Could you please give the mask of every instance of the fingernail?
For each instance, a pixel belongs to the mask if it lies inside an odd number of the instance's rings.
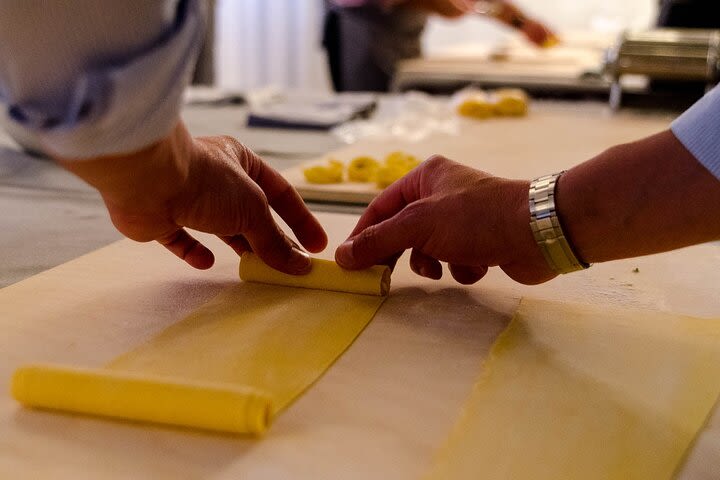
[[[291,271],[301,274],[310,273],[312,263],[309,254],[303,251],[298,248],[293,247],[293,254],[288,266]]]
[[[434,280],[438,280],[440,278],[437,273],[432,267],[426,266],[425,265],[420,268],[421,275],[426,278]]]
[[[352,240],[348,240],[343,243],[337,248],[335,257],[338,264],[342,266],[351,266],[354,260],[352,252],[352,248],[353,244]]]

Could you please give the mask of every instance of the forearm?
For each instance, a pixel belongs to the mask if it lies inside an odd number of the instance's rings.
[[[49,115],[67,115],[73,101],[74,90],[80,76],[88,72],[88,66],[99,67],[134,57],[142,52],[172,26],[174,19],[171,5],[178,0],[148,2],[144,0],[127,0],[122,2],[71,1],[67,2],[22,2],[0,1],[0,83],[7,101],[22,106],[26,104]]]
[[[587,263],[599,262],[661,252],[694,244],[720,239],[720,181],[698,162],[669,130],[639,141],[611,148],[594,158],[569,170],[561,177],[556,190],[556,201],[562,226],[578,256]]]
[[[516,29],[521,29],[524,25],[528,18],[521,10],[510,2],[501,0],[496,2],[498,4],[497,11],[495,18],[506,25],[507,25]]]
[[[15,129],[34,141],[38,149],[55,156],[87,159],[143,149],[169,133],[178,120],[183,91],[190,78],[204,30],[205,4],[202,0],[144,2],[133,0],[128,2],[114,2],[112,8],[96,7],[88,2],[71,2],[73,7],[41,7],[38,2],[4,2],[0,8],[0,90],[0,104],[6,104]],[[69,29],[77,34],[68,36]]]

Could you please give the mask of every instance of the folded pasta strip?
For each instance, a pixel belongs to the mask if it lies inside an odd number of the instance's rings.
[[[389,269],[382,266],[359,272],[344,271],[333,262],[314,259],[312,273],[302,277],[286,275],[272,269],[253,254],[244,254],[241,261],[240,276],[246,281],[226,290],[186,318],[168,328],[146,343],[112,361],[103,368],[93,369],[61,365],[30,365],[18,369],[13,377],[12,394],[25,406],[129,420],[244,434],[262,434],[276,416],[322,375],[364,329],[382,303],[389,289]]]

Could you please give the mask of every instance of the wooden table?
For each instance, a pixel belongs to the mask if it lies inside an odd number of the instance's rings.
[[[369,327],[318,383],[283,414],[262,441],[23,410],[7,395],[0,395],[0,478],[247,478],[251,479],[318,478],[418,478],[428,468],[433,452],[444,440],[494,338],[505,325],[522,296],[563,301],[653,309],[720,319],[720,245],[708,244],[667,254],[606,264],[535,287],[518,286],[494,269],[475,287],[461,287],[448,278],[435,282],[413,276],[403,258],[393,276],[393,292]],[[13,370],[25,362],[52,361],[98,366],[176,322],[236,279],[237,258],[219,241],[210,239],[219,261],[210,272],[194,271],[156,245],[124,241],[0,290],[0,382],[7,386]],[[0,200],[6,208],[0,217],[1,277],[8,284],[115,239],[97,196],[47,163],[23,164],[11,150],[0,151]],[[525,123],[498,122],[464,126],[475,132],[465,144],[452,138],[427,144],[427,148],[501,175],[528,177],[572,165],[615,143],[631,140],[666,127],[670,118],[625,113],[613,118],[602,104],[547,104]],[[252,146],[288,146],[280,139],[289,137],[293,151],[324,152],[336,146],[330,138],[243,131],[241,111],[225,109],[189,114],[188,123],[195,134],[228,133],[251,141]],[[716,414],[694,447],[680,479],[720,479],[720,417]],[[319,214],[334,246],[343,240],[358,218],[350,215]],[[274,159],[278,168],[298,161]],[[332,257],[332,247],[323,256]]]
[[[709,244],[667,254],[605,264],[534,288],[516,285],[495,269],[475,287],[461,287],[448,278],[435,282],[414,276],[403,258],[393,276],[393,292],[368,328],[322,379],[280,417],[262,441],[20,409],[9,396],[0,396],[0,478],[314,478],[418,478],[429,466],[434,451],[444,440],[494,338],[506,324],[521,296],[574,302],[656,309],[720,319],[720,245]],[[236,281],[237,258],[217,240],[212,242],[219,264],[207,273],[192,270],[153,243],[144,245],[123,241],[0,291],[0,382],[8,384],[13,369],[25,362],[48,361],[97,366],[147,339],[193,310],[226,286]],[[680,478],[691,479],[718,478],[720,468],[720,418],[716,415],[697,443]],[[352,215],[319,214],[334,246],[341,242],[356,220]]]

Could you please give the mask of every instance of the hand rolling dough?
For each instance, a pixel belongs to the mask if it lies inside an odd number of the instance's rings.
[[[332,262],[314,260],[314,270],[302,280],[297,276],[295,285],[307,287],[330,285],[335,289],[361,291],[366,294],[357,294],[245,282],[226,290],[185,319],[170,327],[148,342],[110,362],[103,370],[62,366],[35,365],[19,369],[14,377],[13,396],[27,406],[235,433],[261,434],[275,416],[321,376],[364,329],[382,303],[389,287],[389,269],[381,267],[359,272],[343,271]],[[245,278],[266,282],[293,283],[252,256],[243,258]]]

